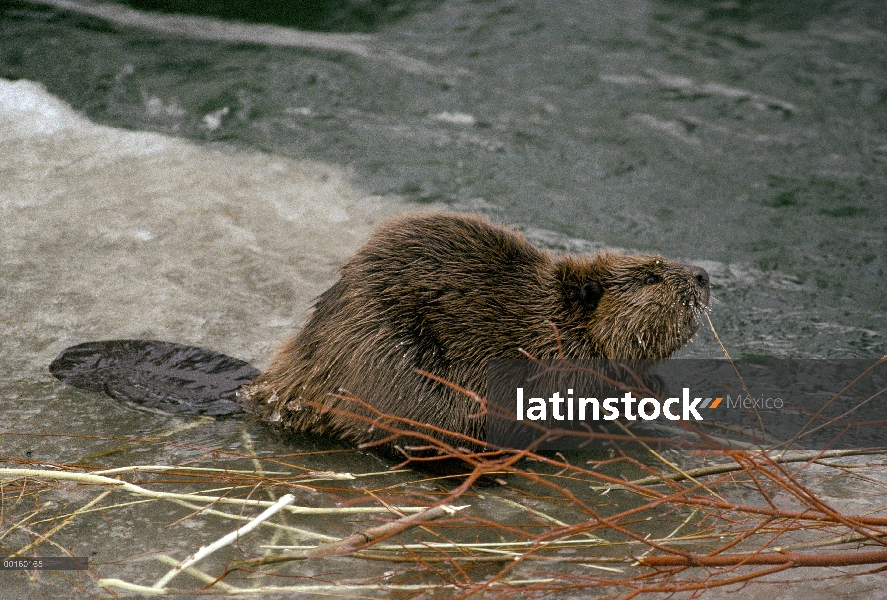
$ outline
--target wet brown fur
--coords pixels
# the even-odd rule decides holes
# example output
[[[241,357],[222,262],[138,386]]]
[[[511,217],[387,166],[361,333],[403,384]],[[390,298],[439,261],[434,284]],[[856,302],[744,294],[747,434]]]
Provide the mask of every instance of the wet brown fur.
[[[305,327],[282,347],[270,367],[243,391],[246,409],[262,418],[290,430],[326,434],[357,443],[382,439],[388,433],[363,419],[343,416],[338,411],[372,414],[332,395],[345,389],[379,411],[477,437],[483,436],[483,420],[471,417],[479,408],[469,397],[415,372],[420,368],[482,395],[486,389],[486,360],[493,358],[525,358],[520,349],[540,359],[558,357],[559,345],[568,358],[663,359],[672,354],[690,339],[697,329],[697,315],[709,299],[708,278],[703,269],[657,256],[601,252],[592,256],[569,256],[536,249],[518,232],[478,216],[431,213],[396,218],[384,224],[342,269],[340,279],[320,296]],[[592,310],[583,302],[582,287],[596,281],[603,292]]]

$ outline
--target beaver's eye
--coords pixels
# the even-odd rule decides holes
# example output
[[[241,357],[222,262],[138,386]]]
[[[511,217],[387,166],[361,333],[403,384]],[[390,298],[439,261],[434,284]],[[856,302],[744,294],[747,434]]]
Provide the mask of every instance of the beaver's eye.
[[[652,285],[657,283],[661,281],[660,277],[655,275],[650,275],[645,279],[644,284],[647,285]]]
[[[597,307],[598,303],[604,292],[602,285],[596,281],[592,281],[584,284],[580,291],[580,299],[583,306],[589,310],[593,310]]]

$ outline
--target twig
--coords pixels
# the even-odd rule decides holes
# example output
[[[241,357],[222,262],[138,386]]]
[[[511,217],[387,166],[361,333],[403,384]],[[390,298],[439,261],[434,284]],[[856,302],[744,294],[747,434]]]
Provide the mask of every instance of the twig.
[[[207,574],[192,566],[184,569],[182,571],[204,583],[211,584],[215,588],[230,592],[237,591],[236,587],[226,583],[218,578]],[[179,565],[179,561],[165,555],[155,557],[157,561],[172,567]]]
[[[626,482],[625,486],[616,485],[600,486],[592,486],[592,489],[598,490],[631,489],[627,486],[645,486],[658,484],[667,481],[679,481],[734,471],[742,471],[744,467],[733,461],[723,464],[686,470],[682,472],[672,473],[659,476],[652,476]],[[784,463],[803,462],[827,458],[863,455],[877,455],[887,453],[887,448],[848,449],[825,451],[811,451],[785,456],[784,451],[780,451],[780,455],[769,457],[775,463]],[[763,455],[766,451],[755,452]]]
[[[85,512],[93,506],[98,503],[111,493],[113,490],[107,490],[79,509],[70,514],[59,524],[54,527],[48,532],[44,534],[37,534],[38,539],[15,552],[14,555],[21,555],[39,544],[43,541],[49,541],[49,538],[70,523],[74,517]]]
[[[653,567],[694,566],[709,567],[723,567],[743,565],[787,565],[791,567],[831,567],[887,563],[887,548],[878,550],[853,552],[844,550],[838,553],[822,554],[806,554],[790,552],[755,553],[751,554],[724,554],[709,556],[695,554],[687,556],[676,555],[647,557],[639,559],[640,564]]]
[[[284,556],[245,560],[237,563],[242,565],[251,566],[297,560],[349,554],[368,546],[378,540],[386,539],[425,522],[437,519],[443,516],[451,516],[468,506],[455,506],[439,505],[428,509],[420,513],[403,517],[397,520],[378,526],[369,528],[332,543],[323,544]]]
[[[691,475],[667,459],[659,453],[655,451],[644,442],[638,440],[638,443],[648,451],[653,456],[673,470],[675,475],[679,475],[694,482],[699,487],[718,499],[723,500],[721,496],[709,488],[704,484],[698,481]],[[626,426],[617,420],[612,422],[630,436],[635,436]]]
[[[703,312],[707,320],[711,330],[714,335],[724,354],[734,371],[748,397],[752,395],[747,386],[744,379],[738,370],[735,363],[718,335],[710,318],[707,312]],[[762,435],[766,435],[766,430],[764,426],[762,418],[757,408],[753,406],[751,410],[754,414],[757,420]]]
[[[118,486],[132,493],[152,498],[172,500],[183,500],[195,502],[201,502],[263,507],[273,506],[272,501],[250,500],[224,497],[154,491],[134,484],[116,479],[84,473],[30,469],[0,468],[0,476],[28,477],[35,478],[78,481],[82,483]],[[291,506],[286,508],[289,512],[297,514],[357,514],[390,512],[385,507],[355,507],[323,508],[317,507]],[[424,507],[397,507],[397,511],[413,513],[421,512]]]
[[[152,586],[155,589],[162,589],[170,581],[183,570],[186,569],[217,550],[233,542],[254,529],[262,522],[266,520],[294,501],[295,497],[290,494],[286,494],[275,503],[245,525],[221,538],[208,546],[203,547],[176,567],[172,569]]]
[[[272,593],[298,595],[320,594],[341,596],[372,592],[415,592],[465,589],[465,586],[458,586],[454,584],[381,584],[377,583],[361,584],[335,584],[328,584],[285,586],[262,586],[248,589],[236,588],[227,592],[231,595],[244,595],[253,596],[263,593]],[[146,595],[156,595],[179,594],[187,591],[167,589],[158,590],[148,586],[144,586],[113,578],[100,579],[98,583],[104,587],[114,587]],[[558,580],[551,578],[539,578],[535,579],[526,579],[504,580],[486,585],[485,587],[504,587],[540,585],[551,584]]]

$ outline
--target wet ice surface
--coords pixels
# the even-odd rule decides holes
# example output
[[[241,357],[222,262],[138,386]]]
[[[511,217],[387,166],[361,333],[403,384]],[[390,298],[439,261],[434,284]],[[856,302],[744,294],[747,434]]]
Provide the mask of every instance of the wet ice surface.
[[[3,168],[7,184],[2,191],[5,290],[17,319],[6,323],[11,339],[32,335],[35,329],[58,332],[57,342],[102,336],[174,338],[192,343],[208,337],[223,350],[253,358],[277,344],[270,339],[294,328],[315,296],[332,281],[336,268],[355,250],[376,221],[399,210],[397,203],[356,191],[342,168],[259,153],[207,147],[167,136],[95,126],[47,94],[38,83],[2,81],[1,136],[6,150]],[[224,322],[243,330],[256,326],[267,328],[256,335],[231,338]]]
[[[240,450],[248,440],[271,454],[323,444],[280,439],[254,422],[205,422],[141,412],[101,396],[63,388],[45,368],[64,346],[104,338],[153,338],[204,346],[264,366],[280,341],[298,328],[315,296],[334,280],[336,270],[384,216],[425,207],[477,210],[523,228],[536,244],[574,253],[605,247],[655,252],[704,266],[713,277],[712,321],[733,356],[868,357],[885,354],[887,240],[886,11],[873,3],[806,3],[771,10],[763,3],[624,2],[596,3],[451,2],[411,14],[372,33],[336,38],[326,50],[293,31],[210,22],[221,43],[160,18],[127,28],[126,12],[104,4],[105,16],[65,10],[62,2],[4,4],[0,45],[0,293],[0,357],[3,430],[164,438],[171,430],[179,446],[143,446],[94,460],[117,441],[4,435],[3,453],[50,463],[148,464],[211,460],[207,449]],[[103,556],[159,516],[135,514],[103,544],[104,530],[83,533],[81,544]],[[310,468],[373,471],[389,464],[363,453],[309,459]],[[703,331],[682,355],[717,356],[721,353],[710,332]]]

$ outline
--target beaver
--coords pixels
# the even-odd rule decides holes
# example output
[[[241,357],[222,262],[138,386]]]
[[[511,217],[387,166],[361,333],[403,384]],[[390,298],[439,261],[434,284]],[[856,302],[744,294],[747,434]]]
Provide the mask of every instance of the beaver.
[[[484,423],[477,399],[441,381],[482,393],[486,386],[486,363],[489,359],[554,358],[665,359],[683,346],[698,331],[697,317],[709,301],[709,277],[704,269],[654,255],[633,255],[604,251],[588,256],[572,256],[535,248],[521,233],[477,215],[430,213],[397,217],[382,225],[362,248],[342,267],[339,279],[319,297],[304,328],[283,345],[268,368],[238,394],[246,411],[293,432],[308,431],[362,444],[379,444],[391,448],[403,443],[376,419],[383,414],[430,426],[431,436],[445,440],[447,431],[482,439]],[[398,421],[396,429],[411,429]]]

